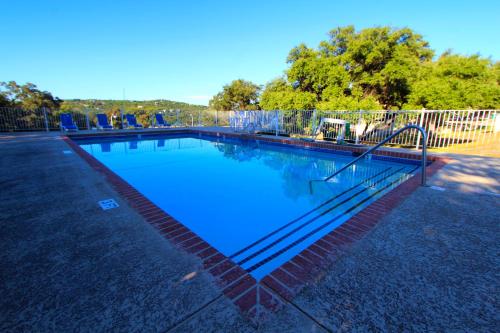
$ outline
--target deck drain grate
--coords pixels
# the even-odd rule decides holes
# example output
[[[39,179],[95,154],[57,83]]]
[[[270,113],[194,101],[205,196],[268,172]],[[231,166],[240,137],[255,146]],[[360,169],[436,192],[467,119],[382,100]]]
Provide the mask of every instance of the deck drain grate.
[[[107,210],[119,207],[118,203],[113,199],[105,199],[107,200],[102,200],[98,202],[98,203],[103,210]]]
[[[63,154],[72,154],[72,151],[68,150],[63,150]]]
[[[431,189],[439,191],[445,191],[446,189],[442,187],[438,186],[430,186]]]

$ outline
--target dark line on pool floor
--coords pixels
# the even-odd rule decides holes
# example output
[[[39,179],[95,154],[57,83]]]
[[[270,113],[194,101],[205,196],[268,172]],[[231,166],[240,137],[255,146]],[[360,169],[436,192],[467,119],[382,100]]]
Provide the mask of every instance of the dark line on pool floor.
[[[391,169],[393,167],[389,167],[381,172],[369,177],[356,185],[338,194],[331,198],[299,217],[289,222],[275,230],[266,235],[253,243],[233,254],[228,257],[233,258],[255,246],[289,226],[293,224],[315,211],[333,201],[339,197],[347,193],[355,188],[376,177]]]
[[[256,257],[266,251],[273,247],[298,231],[305,227],[309,225],[321,217],[324,216],[335,209],[348,202],[359,195],[371,189],[367,187],[357,192],[353,195],[345,199],[305,222],[274,241],[244,258],[238,262],[238,265],[241,265]],[[383,181],[395,175],[404,168],[400,168],[379,180],[375,184]],[[369,196],[370,199],[373,196]]]

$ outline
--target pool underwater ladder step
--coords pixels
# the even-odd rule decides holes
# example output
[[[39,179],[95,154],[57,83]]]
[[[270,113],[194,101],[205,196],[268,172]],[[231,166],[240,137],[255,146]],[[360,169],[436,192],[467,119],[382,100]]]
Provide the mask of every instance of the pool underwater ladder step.
[[[246,247],[230,256],[235,261],[249,272],[253,272],[274,259],[318,233],[323,231],[328,227],[346,217],[368,201],[373,199],[386,190],[401,183],[411,176],[411,174],[419,168],[418,166],[407,172],[401,173],[405,167],[395,169],[390,167],[367,178],[352,187],[341,192],[310,211],[275,230]],[[327,214],[339,208],[342,212],[329,219]],[[325,207],[329,207],[306,220],[304,222],[305,217],[312,216],[312,214]],[[298,222],[303,222],[288,232],[285,230]],[[354,191],[356,188],[360,190],[347,196],[347,194]],[[280,244],[286,244],[282,248],[276,249]],[[318,223],[322,223],[319,226],[315,227]],[[311,230],[306,228],[316,227]],[[322,218],[327,221],[321,221]],[[358,201],[355,199],[362,199]]]

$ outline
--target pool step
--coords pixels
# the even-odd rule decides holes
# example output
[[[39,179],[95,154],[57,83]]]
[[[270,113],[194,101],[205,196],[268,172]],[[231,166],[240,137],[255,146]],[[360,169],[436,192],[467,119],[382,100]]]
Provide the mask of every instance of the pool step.
[[[348,197],[349,193],[356,189],[360,189],[365,186],[373,187],[376,181],[376,178],[382,175],[387,172],[390,172],[392,168],[389,167],[364,180],[349,188],[345,190],[341,191],[334,196],[308,212],[276,229],[248,246],[230,256],[230,258],[234,258],[239,257],[244,253],[248,251],[253,248],[261,246],[263,242],[293,226],[300,224],[301,220],[312,217],[322,209],[328,209],[329,204],[335,204],[336,200],[342,199],[343,196]],[[393,171],[389,174],[392,175]]]
[[[271,260],[287,252],[289,248],[298,247],[306,247],[312,242],[340,225],[367,205],[403,181],[410,177],[415,168],[409,172],[405,172],[404,168],[388,168],[366,179],[362,182],[338,194],[295,220],[291,221],[250,245],[234,254],[232,258],[244,268],[250,271],[256,270]],[[333,218],[331,213],[336,214]]]
[[[347,203],[354,198],[361,195],[368,195],[364,192],[369,192],[370,188],[375,188],[377,184],[386,179],[393,176],[402,170],[403,168],[394,169],[390,167],[382,170],[347,189],[338,193],[318,206],[299,217],[289,222],[269,233],[265,236],[241,250],[231,256],[242,263],[248,260],[244,260],[244,256],[256,251],[275,239],[289,233],[293,230],[297,231],[303,228],[305,224],[310,224],[319,218],[325,215],[335,209],[341,209],[342,205]]]

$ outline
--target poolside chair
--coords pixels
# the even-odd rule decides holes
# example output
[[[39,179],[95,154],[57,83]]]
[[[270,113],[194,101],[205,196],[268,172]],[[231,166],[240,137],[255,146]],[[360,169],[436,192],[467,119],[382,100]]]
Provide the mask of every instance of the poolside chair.
[[[164,121],[162,114],[155,114],[156,123],[156,127],[169,127],[172,126],[168,123]]]
[[[343,143],[346,137],[350,135],[350,123],[346,121],[341,119],[329,118],[324,118],[322,117],[319,124],[309,138],[300,138],[300,140],[307,141],[316,141],[318,136],[320,135],[324,128],[327,123],[336,127],[333,128],[336,130],[337,136],[333,139],[336,139],[337,143]]]
[[[104,114],[97,114],[97,122],[98,120],[97,127],[99,129],[105,130],[109,130],[113,129],[113,125],[112,127],[108,122],[107,116]]]
[[[143,128],[143,125],[138,123],[137,122],[135,115],[131,114],[126,114],[126,119],[128,126],[128,127],[132,127],[136,129],[139,128]]]
[[[60,124],[61,130],[68,131],[76,131],[79,129],[78,128],[74,122],[73,122],[71,114],[67,113],[64,113],[60,115]]]

